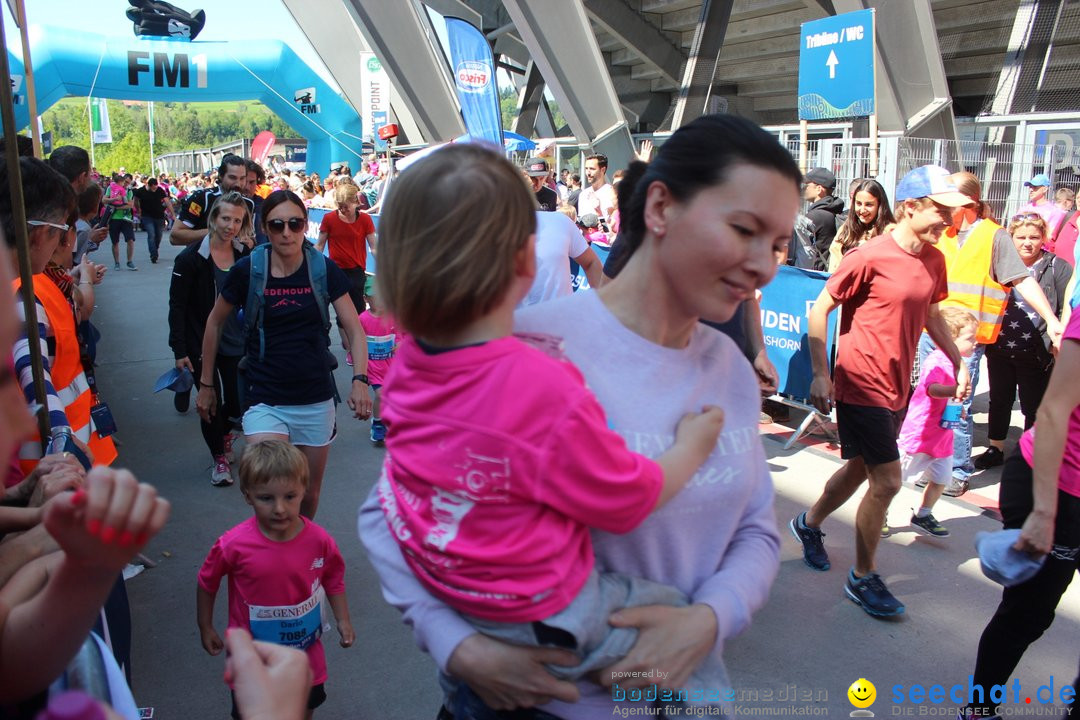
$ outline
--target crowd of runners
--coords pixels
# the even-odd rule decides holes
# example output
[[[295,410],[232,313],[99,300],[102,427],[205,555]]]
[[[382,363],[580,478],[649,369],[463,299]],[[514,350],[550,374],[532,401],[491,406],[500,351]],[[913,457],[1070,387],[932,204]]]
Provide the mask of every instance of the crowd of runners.
[[[342,647],[355,643],[340,543],[315,521],[340,401],[386,454],[368,497],[358,497],[360,538],[384,588],[440,669],[441,718],[590,718],[611,714],[614,683],[633,689],[656,667],[668,673],[658,705],[672,716],[719,705],[728,680],[722,649],[767,601],[782,552],[772,482],[758,429],[762,397],[776,392],[777,374],[764,351],[758,302],[782,263],[830,271],[808,318],[812,405],[836,420],[843,463],[811,506],[786,522],[811,570],[832,569],[824,535],[831,515],[864,487],[855,520],[855,562],[835,588],[877,619],[906,610],[878,572],[878,548],[901,485],[926,486],[909,524],[932,537],[950,534],[932,512],[941,495],[964,495],[973,472],[1003,464],[1000,504],[1004,527],[1019,531],[1014,550],[1042,563],[1007,588],[972,660],[976,685],[1005,685],[1027,647],[1049,627],[1080,554],[1080,317],[1072,314],[1077,216],[1067,191],[1048,203],[1049,177],[1030,179],[1031,204],[999,222],[973,174],[924,165],[896,179],[894,198],[873,178],[852,182],[847,203],[835,197],[836,175],[822,167],[803,173],[775,137],[742,118],[715,114],[695,120],[614,173],[603,154],[584,159],[585,182],[538,156],[519,167],[481,144],[455,144],[435,151],[392,179],[377,157],[320,175],[267,169],[231,154],[208,176],[97,175],[81,148],[58,147],[48,161],[20,159],[23,208],[14,208],[7,171],[0,173],[0,219],[8,246],[0,272],[16,289],[0,307],[0,339],[13,349],[3,380],[3,448],[11,458],[0,518],[0,715],[30,718],[49,701],[47,690],[96,626],[110,667],[129,668],[131,635],[122,570],[167,521],[170,504],[128,473],[111,437],[116,426],[94,374],[95,343],[109,341],[109,329],[93,327],[94,289],[114,272],[138,269],[134,229],[141,223],[151,264],[165,241],[178,247],[167,297],[175,409],[197,413],[215,487],[238,484],[253,517],[220,534],[198,572],[197,628],[208,654],[229,650],[226,672],[236,718],[308,718],[326,699],[327,662],[322,643],[332,617]],[[973,459],[971,401],[983,365],[990,378],[989,446]],[[37,403],[30,338],[37,328],[50,433],[43,443],[27,409]],[[13,273],[22,254],[33,274],[33,318],[27,315]],[[1017,389],[1026,430],[1012,453],[1004,446]],[[222,638],[212,619],[221,580],[227,581],[228,629]],[[835,362],[827,351],[828,317],[840,313]],[[116,692],[110,712],[131,717],[131,693]],[[997,711],[988,695],[962,714],[989,718]],[[313,243],[308,238],[310,208],[326,208]],[[570,264],[577,264],[593,289],[574,292]],[[17,217],[26,219],[28,248],[15,251]],[[348,369],[337,368],[333,338],[342,341]],[[41,662],[16,664],[35,645]]]

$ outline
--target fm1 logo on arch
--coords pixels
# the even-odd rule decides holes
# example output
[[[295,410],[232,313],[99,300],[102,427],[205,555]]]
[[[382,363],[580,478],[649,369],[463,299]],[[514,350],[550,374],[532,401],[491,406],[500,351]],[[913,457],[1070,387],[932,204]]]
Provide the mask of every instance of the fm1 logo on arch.
[[[174,87],[187,88],[191,87],[191,66],[195,68],[196,88],[207,88],[207,56],[203,54],[193,56],[180,52],[175,53],[139,51],[128,51],[128,84],[132,86],[140,86],[143,73],[152,74],[153,87]]]

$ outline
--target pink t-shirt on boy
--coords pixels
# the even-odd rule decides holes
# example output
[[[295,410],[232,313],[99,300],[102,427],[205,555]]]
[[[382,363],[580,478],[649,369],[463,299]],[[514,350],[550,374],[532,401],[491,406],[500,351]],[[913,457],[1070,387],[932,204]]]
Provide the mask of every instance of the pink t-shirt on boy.
[[[385,314],[376,316],[366,309],[359,317],[360,323],[367,337],[367,347],[368,357],[367,374],[372,385],[382,385],[389,369],[397,346],[401,342],[402,334],[398,332],[395,321]]]
[[[654,507],[664,479],[658,464],[628,450],[623,438],[610,429],[605,414],[575,366],[561,357],[561,350],[550,337],[531,337],[536,344],[549,343],[547,353],[512,336],[444,353],[428,354],[407,336],[398,351],[393,372],[383,390],[383,417],[388,427],[387,454],[377,492],[386,519],[413,573],[432,593],[457,610],[491,621],[513,623],[543,620],[570,605],[595,565],[589,528],[625,534],[642,522]]]
[[[1071,495],[1080,497],[1080,407],[1073,410],[1069,420],[1066,442],[1059,475],[1059,489]],[[1036,425],[1022,435],[1019,445],[1023,456],[1029,465],[1033,465],[1034,436]],[[1063,341],[1080,342],[1080,312],[1073,312],[1063,335]]]
[[[211,549],[198,575],[198,583],[206,592],[217,593],[222,576],[228,576],[228,626],[249,629],[256,638],[285,644],[280,636],[274,640],[254,626],[253,622],[260,623],[275,634],[299,632],[295,622],[285,621],[285,625],[273,626],[276,618],[297,615],[309,606],[307,602],[320,590],[328,596],[344,593],[344,561],[334,540],[322,527],[303,517],[304,527],[296,537],[286,542],[271,541],[258,528],[256,519],[252,517],[223,534]],[[324,683],[327,676],[325,655],[321,640],[317,639],[306,648],[313,675],[312,685]]]
[[[955,384],[955,378],[953,364],[942,350],[936,349],[926,357],[921,366],[919,382],[910,400],[906,417],[902,426],[898,442],[899,449],[907,455],[922,453],[934,458],[952,457],[953,452],[953,431],[939,426],[948,398],[931,397],[927,391],[930,384]]]

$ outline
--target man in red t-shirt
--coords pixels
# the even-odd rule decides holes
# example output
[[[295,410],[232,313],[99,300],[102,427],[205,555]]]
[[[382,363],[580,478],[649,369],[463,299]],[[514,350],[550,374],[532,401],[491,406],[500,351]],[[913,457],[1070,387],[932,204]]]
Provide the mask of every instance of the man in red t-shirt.
[[[316,249],[321,252],[329,241],[329,258],[342,269],[349,282],[349,294],[358,313],[363,312],[366,306],[364,301],[365,271],[368,251],[374,258],[376,250],[376,233],[373,221],[368,214],[359,210],[358,187],[351,182],[340,181],[335,188],[334,197],[337,208],[336,212],[326,214],[321,222]],[[352,365],[351,349],[346,335],[342,333],[343,347],[347,354],[346,363]]]
[[[875,555],[889,503],[902,484],[897,438],[909,391],[909,379],[922,327],[952,361],[958,377],[958,397],[968,393],[967,370],[937,309],[948,294],[944,255],[934,247],[951,222],[952,208],[971,204],[971,200],[958,191],[945,168],[925,165],[906,174],[897,186],[898,222],[893,230],[848,253],[828,282],[810,313],[808,333],[814,373],[810,399],[820,412],[829,414],[835,399],[842,458],[847,462],[830,478],[815,505],[789,522],[790,530],[803,545],[805,563],[813,569],[824,571],[830,567],[820,528],[822,522],[852,496],[867,478],[870,490],[863,497],[856,516],[856,561],[846,580],[845,594],[874,617],[894,616],[904,612],[904,606],[888,590],[875,569]],[[825,347],[828,313],[843,304],[834,378],[830,379]]]

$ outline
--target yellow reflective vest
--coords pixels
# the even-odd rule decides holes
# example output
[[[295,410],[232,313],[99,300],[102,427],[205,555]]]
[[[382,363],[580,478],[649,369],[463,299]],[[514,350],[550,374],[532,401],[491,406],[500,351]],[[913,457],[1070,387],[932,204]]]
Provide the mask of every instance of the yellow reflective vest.
[[[949,293],[948,298],[940,305],[961,307],[972,313],[978,319],[977,342],[981,344],[993,344],[1000,333],[1009,293],[1009,289],[995,281],[991,275],[994,236],[1001,226],[986,219],[977,222],[961,247],[958,243],[956,227],[947,228],[937,247],[945,255]]]

